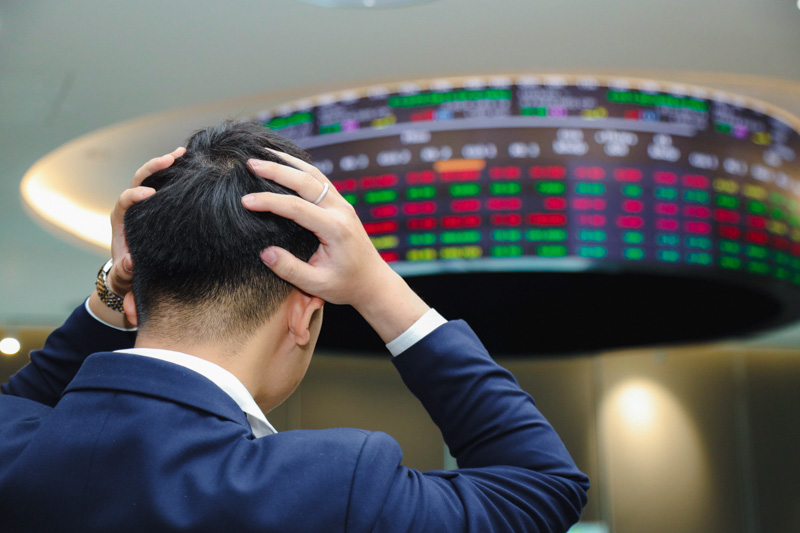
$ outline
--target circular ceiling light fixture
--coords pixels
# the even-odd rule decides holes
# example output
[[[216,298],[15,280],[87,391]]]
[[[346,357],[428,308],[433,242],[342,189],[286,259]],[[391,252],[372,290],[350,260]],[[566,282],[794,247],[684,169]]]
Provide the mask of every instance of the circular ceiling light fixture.
[[[435,0],[297,0],[304,3],[327,8],[392,8],[405,7],[414,5],[430,3]]]
[[[5,355],[14,355],[20,351],[21,347],[21,343],[16,338],[12,337],[7,337],[0,340],[0,352]]]

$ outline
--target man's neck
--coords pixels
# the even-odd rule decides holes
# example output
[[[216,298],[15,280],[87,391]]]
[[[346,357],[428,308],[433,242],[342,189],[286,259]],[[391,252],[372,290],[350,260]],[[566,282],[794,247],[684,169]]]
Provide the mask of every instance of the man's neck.
[[[226,368],[225,359],[230,359],[224,355],[237,348],[235,346],[226,348],[222,348],[214,343],[188,342],[166,338],[162,336],[147,333],[140,330],[137,336],[134,348],[162,349],[180,352],[204,359]]]
[[[252,356],[246,348],[246,344],[241,341],[223,345],[215,342],[189,342],[166,337],[146,331],[139,331],[134,348],[161,349],[184,353],[213,363],[233,374],[247,389],[254,398],[258,392],[251,370],[252,364]]]
[[[191,341],[184,338],[170,337],[150,328],[140,328],[134,348],[145,348],[169,350],[183,353],[206,360],[219,366],[234,375],[245,387],[264,413],[268,413],[286,398],[280,391],[281,365],[277,365],[273,362],[283,360],[281,354],[293,346],[289,339],[279,334],[280,330],[268,322],[251,335],[225,341]]]

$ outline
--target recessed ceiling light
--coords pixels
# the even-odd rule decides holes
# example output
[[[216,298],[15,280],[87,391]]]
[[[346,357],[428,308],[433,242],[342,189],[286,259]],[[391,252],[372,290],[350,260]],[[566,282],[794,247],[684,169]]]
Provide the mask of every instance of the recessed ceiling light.
[[[380,8],[403,7],[420,4],[429,3],[436,0],[298,0],[298,1],[316,6],[330,8]]]
[[[11,337],[6,337],[0,341],[0,352],[6,355],[14,355],[20,351],[21,345],[19,341],[15,338]]]

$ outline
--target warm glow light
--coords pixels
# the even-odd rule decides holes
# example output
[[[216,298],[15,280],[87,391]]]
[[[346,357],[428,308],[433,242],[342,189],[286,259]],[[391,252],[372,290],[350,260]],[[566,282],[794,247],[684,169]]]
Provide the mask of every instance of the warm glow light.
[[[655,408],[653,396],[650,390],[642,384],[633,384],[628,386],[620,393],[619,400],[619,409],[624,420],[631,426],[640,428],[648,425],[654,420],[655,414]]]
[[[22,196],[31,208],[40,216],[49,222],[93,244],[106,248],[110,247],[111,237],[111,229],[107,213],[98,212],[78,204],[72,199],[48,188],[36,173],[27,175],[22,184]]]
[[[662,382],[642,377],[631,376],[627,379],[611,386],[601,401],[599,412],[600,444],[606,459],[605,469],[607,486],[612,494],[619,489],[625,493],[624,503],[614,503],[621,516],[626,515],[632,531],[646,531],[654,516],[670,520],[668,530],[678,532],[693,531],[713,507],[716,491],[712,490],[708,448],[696,421],[673,391]],[[641,359],[637,356],[626,361],[638,363]],[[658,369],[667,375],[668,370]]]
[[[11,337],[6,337],[0,341],[0,352],[6,355],[14,355],[20,351],[21,345],[19,341],[15,338]]]

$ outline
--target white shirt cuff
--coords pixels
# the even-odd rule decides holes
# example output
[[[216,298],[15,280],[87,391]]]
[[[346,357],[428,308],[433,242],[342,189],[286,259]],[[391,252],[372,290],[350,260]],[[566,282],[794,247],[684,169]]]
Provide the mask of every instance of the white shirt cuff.
[[[89,298],[87,298],[84,304],[85,308],[89,315],[99,322],[103,324],[108,327],[121,331],[128,332],[135,332],[139,329],[137,327],[131,328],[124,328],[116,326],[109,324],[103,320],[93,313],[89,305]]]
[[[399,355],[422,339],[440,326],[448,322],[434,309],[430,309],[410,327],[398,337],[386,344],[387,348],[394,358]]]

